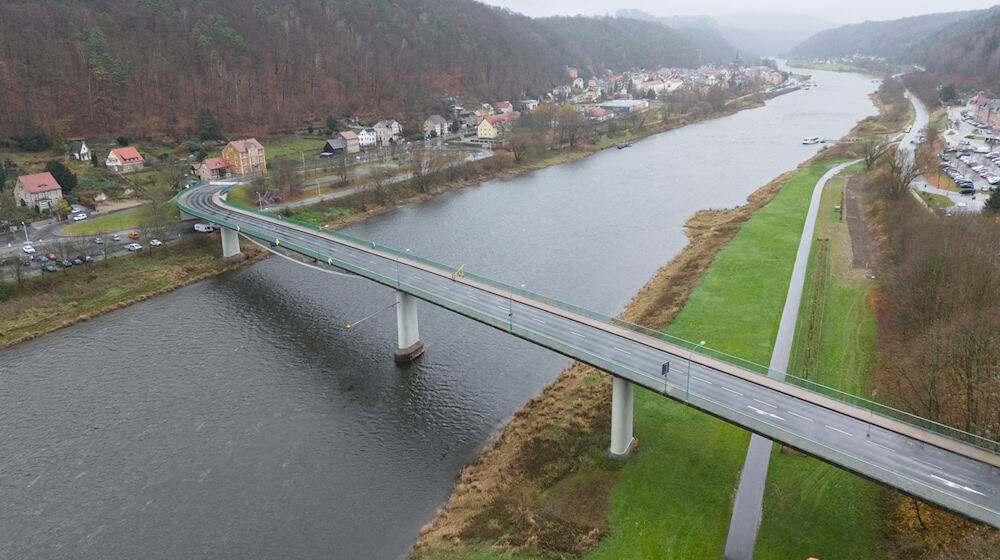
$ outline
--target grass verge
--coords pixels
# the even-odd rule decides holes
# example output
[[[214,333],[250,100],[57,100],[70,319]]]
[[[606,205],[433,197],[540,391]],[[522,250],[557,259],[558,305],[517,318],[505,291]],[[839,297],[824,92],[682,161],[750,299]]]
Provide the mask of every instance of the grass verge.
[[[70,235],[90,235],[102,232],[138,228],[145,216],[145,207],[140,206],[75,223],[64,228],[63,233]],[[175,200],[172,199],[165,204],[172,219],[179,219],[179,212]]]
[[[12,297],[0,303],[0,349],[173,290],[180,287],[263,258],[268,253],[251,244],[245,244],[244,251],[248,258],[236,264],[226,265],[220,258],[218,235],[212,234],[169,244],[152,256],[132,253],[110,258],[106,267],[100,258],[95,263],[27,279],[18,287],[14,288]]]

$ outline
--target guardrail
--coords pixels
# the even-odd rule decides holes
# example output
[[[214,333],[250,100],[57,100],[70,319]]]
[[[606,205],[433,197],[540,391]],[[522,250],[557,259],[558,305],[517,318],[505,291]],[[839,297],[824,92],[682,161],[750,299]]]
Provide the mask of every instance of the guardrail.
[[[778,370],[771,370],[766,366],[663,332],[644,327],[548,296],[508,284],[449,265],[337,231],[236,204],[222,198],[224,204],[235,209],[311,230],[342,240],[401,258],[418,262],[445,275],[458,275],[484,284],[506,293],[525,298],[644,336],[667,342],[692,353],[722,361],[747,371],[766,376],[770,373],[783,375],[784,381],[805,390],[834,399],[939,435],[994,453],[1000,453],[1000,442],[856,395]],[[483,321],[480,312],[469,309],[458,310],[439,297],[412,286],[401,286],[398,278],[389,278],[369,270],[282,240],[281,246],[350,271],[387,285],[403,289],[431,302],[456,311],[469,317],[489,323],[494,319]],[[235,230],[236,225],[185,207],[178,201],[179,206],[187,212]],[[271,236],[242,227],[240,232],[269,241],[274,241]],[[220,191],[221,196],[237,185],[230,185]],[[187,189],[203,186],[208,182],[198,182]],[[557,350],[562,343],[553,342],[552,347]],[[649,376],[641,372],[633,372],[634,375]],[[515,325],[510,321],[510,331]],[[597,363],[586,360],[599,368]],[[595,356],[593,360],[605,360]],[[525,338],[535,339],[538,335]]]

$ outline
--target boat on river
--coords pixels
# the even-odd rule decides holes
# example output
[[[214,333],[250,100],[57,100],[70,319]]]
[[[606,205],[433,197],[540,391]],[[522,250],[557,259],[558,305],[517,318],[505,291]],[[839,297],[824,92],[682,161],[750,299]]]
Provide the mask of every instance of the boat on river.
[[[626,141],[628,142],[618,144],[616,147],[618,148],[616,149],[622,149],[630,147],[634,144],[633,143],[632,141]]]
[[[807,137],[802,140],[802,144],[806,145],[810,145],[820,143],[821,139],[818,137]]]

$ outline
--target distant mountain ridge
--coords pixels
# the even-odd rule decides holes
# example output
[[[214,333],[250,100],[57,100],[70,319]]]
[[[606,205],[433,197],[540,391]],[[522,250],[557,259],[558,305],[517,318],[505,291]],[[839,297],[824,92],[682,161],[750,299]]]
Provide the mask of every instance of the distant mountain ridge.
[[[886,21],[864,22],[822,31],[799,44],[790,51],[790,56],[808,58],[836,58],[859,54],[884,57],[892,62],[918,64],[940,77],[979,86],[992,87],[1000,86],[1000,5],[988,9],[932,14]]]
[[[832,23],[813,17],[794,14],[771,12],[761,12],[716,16],[655,16],[638,9],[621,9],[616,12],[617,16],[657,22],[677,30],[688,29],[712,30],[746,56],[775,56],[783,53],[818,31],[832,26]]]
[[[145,135],[153,131],[191,131],[197,107],[210,107],[225,130],[282,130],[321,120],[328,114],[348,114],[415,121],[438,111],[441,95],[465,95],[485,100],[514,99],[524,94],[540,95],[555,85],[567,83],[566,65],[577,67],[585,78],[608,69],[619,71],[633,67],[694,66],[699,62],[725,62],[733,57],[726,47],[717,49],[710,38],[677,31],[650,22],[608,17],[563,17],[535,19],[470,0],[282,0],[2,0],[0,12],[0,137],[17,135],[28,123],[73,134]]]

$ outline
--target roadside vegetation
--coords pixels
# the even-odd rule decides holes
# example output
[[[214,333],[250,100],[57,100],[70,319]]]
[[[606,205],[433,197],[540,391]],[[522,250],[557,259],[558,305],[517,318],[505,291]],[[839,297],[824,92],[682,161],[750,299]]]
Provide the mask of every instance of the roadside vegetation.
[[[244,244],[243,250],[248,259],[230,266],[221,261],[218,234],[169,243],[151,253],[148,247],[141,252],[109,257],[105,260],[99,257],[95,262],[12,282],[0,282],[0,349],[166,292],[264,257],[267,253],[251,244]],[[8,266],[20,267],[16,260]]]

